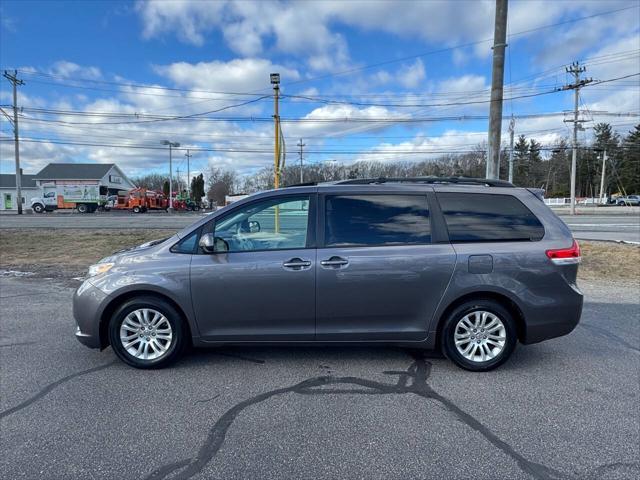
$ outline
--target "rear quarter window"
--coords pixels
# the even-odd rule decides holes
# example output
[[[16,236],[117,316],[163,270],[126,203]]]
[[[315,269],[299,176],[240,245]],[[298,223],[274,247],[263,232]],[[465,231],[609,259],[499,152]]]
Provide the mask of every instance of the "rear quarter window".
[[[367,246],[385,246],[430,243],[431,239],[429,213],[426,195],[368,194],[360,195],[330,195],[325,198],[325,246],[332,247]]]
[[[446,223],[450,242],[491,242],[514,241],[537,241],[542,239],[544,235],[544,227],[536,216],[517,198],[511,195],[463,193],[438,193],[437,197]]]

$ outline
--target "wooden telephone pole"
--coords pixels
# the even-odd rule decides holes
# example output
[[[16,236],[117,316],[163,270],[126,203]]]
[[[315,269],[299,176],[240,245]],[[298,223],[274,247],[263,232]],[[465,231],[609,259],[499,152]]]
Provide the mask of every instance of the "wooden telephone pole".
[[[5,70],[3,76],[9,80],[12,85],[13,93],[13,113],[14,141],[15,166],[16,178],[15,182],[16,186],[17,197],[16,201],[17,205],[17,212],[19,215],[23,213],[22,202],[22,191],[21,182],[22,178],[20,165],[19,148],[18,112],[17,107],[17,85],[24,85],[23,81],[17,78],[17,70],[14,70],[13,74],[12,74]]]
[[[565,120],[565,122],[573,123],[573,141],[571,169],[570,196],[571,196],[570,211],[570,215],[575,215],[576,191],[577,152],[578,146],[578,130],[582,129],[581,123],[585,123],[585,120],[579,120],[579,89],[592,82],[594,79],[580,79],[580,74],[586,71],[586,67],[579,65],[579,62],[573,62],[570,67],[566,67],[566,71],[574,76],[575,80],[573,84],[565,85],[561,90],[574,90],[574,115],[573,120]]]
[[[508,0],[496,0],[493,54],[493,61],[491,94],[487,160],[486,171],[486,179],[498,179],[499,175],[501,139],[504,71],[507,22]]]

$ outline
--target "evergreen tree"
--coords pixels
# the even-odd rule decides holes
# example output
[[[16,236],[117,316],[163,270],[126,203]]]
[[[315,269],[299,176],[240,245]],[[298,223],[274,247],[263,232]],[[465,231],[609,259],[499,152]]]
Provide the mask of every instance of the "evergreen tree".
[[[202,173],[197,176],[192,178],[191,185],[191,196],[194,201],[200,201],[205,194],[205,190],[204,186],[205,184],[203,175]]]
[[[602,156],[606,150],[607,158],[607,164],[605,168],[605,192],[607,195],[618,190],[620,181],[621,168],[624,161],[620,137],[618,133],[614,131],[610,124],[604,123],[599,123],[594,126],[594,135],[593,154],[586,156],[588,173],[593,172],[593,178],[589,178],[598,192],[602,170]]]
[[[539,187],[542,185],[544,176],[542,162],[541,151],[542,145],[534,139],[531,139],[529,143],[529,156],[528,160],[529,164],[529,169],[527,181],[525,186]]]
[[[621,182],[627,194],[640,194],[640,123],[625,137],[623,144],[623,153],[618,172],[620,176]]]
[[[550,157],[549,162],[546,180],[547,184],[546,189],[546,197],[568,197],[570,194],[570,153],[568,144],[565,139],[561,139],[555,146]]]
[[[529,143],[524,135],[519,135],[514,147],[513,157],[514,161],[514,183],[518,186],[528,186],[527,183],[529,171]]]

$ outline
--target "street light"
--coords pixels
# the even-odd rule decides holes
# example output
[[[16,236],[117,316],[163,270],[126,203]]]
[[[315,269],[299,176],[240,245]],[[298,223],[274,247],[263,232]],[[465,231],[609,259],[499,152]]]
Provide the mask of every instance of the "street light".
[[[167,140],[163,140],[160,144],[169,146],[169,164],[170,168],[169,187],[169,209],[173,211],[172,183],[172,148],[176,148],[180,146],[180,143],[176,142],[171,142]]]

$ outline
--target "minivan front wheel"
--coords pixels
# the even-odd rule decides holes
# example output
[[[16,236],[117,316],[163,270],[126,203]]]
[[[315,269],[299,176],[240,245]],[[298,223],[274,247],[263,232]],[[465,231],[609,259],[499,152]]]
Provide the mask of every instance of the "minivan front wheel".
[[[160,368],[168,365],[176,360],[182,353],[186,340],[186,333],[181,316],[169,303],[154,297],[138,297],[125,302],[112,316],[109,326],[109,335],[111,346],[118,357],[126,363],[137,368]]]
[[[499,303],[488,299],[467,301],[455,309],[447,319],[444,325],[442,339],[444,353],[451,360],[462,368],[473,371],[487,371],[495,368],[504,363],[512,353],[517,342],[515,323],[511,314]]]

